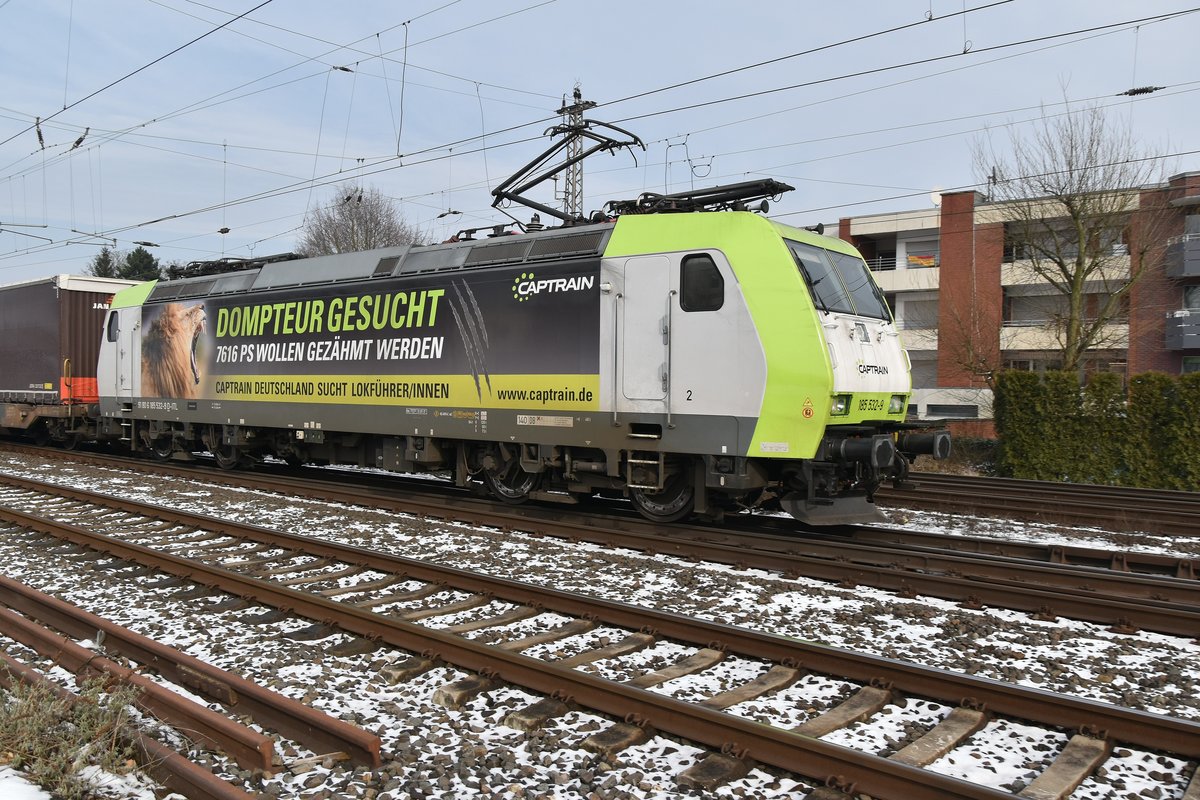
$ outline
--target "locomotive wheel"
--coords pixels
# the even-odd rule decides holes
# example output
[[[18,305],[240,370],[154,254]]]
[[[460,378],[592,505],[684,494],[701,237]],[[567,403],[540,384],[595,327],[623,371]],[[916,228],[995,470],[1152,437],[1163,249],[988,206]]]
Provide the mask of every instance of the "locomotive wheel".
[[[224,470],[233,470],[239,468],[243,462],[242,454],[240,448],[235,445],[226,445],[221,442],[222,437],[220,429],[214,427],[209,429],[209,434],[205,440],[206,447],[213,455],[218,467]]]
[[[233,445],[220,445],[212,450],[213,455],[218,466],[224,470],[233,470],[238,468],[242,463],[241,455],[237,447]]]
[[[668,523],[683,519],[693,512],[695,504],[695,492],[691,466],[680,468],[670,474],[665,482],[663,490],[657,492],[641,489],[631,488],[629,492],[630,498],[636,508],[643,516],[652,521]]]
[[[519,458],[515,454],[507,460],[504,459],[504,448],[496,447],[489,453],[496,463],[495,469],[483,469],[482,476],[485,484],[493,496],[506,503],[515,504],[525,503],[529,498],[529,494],[540,484],[541,474],[527,472],[521,467]]]
[[[163,461],[170,460],[174,452],[174,442],[173,437],[168,436],[154,440],[151,444],[151,451],[156,458]]]

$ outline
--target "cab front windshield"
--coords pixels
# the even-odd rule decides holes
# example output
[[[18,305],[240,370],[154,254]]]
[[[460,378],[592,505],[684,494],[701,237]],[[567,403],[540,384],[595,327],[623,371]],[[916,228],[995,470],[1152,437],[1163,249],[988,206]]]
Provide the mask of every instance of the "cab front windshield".
[[[891,317],[884,300],[873,280],[863,260],[857,256],[824,249],[792,240],[785,240],[790,251],[817,307],[828,312],[850,314],[889,321]]]

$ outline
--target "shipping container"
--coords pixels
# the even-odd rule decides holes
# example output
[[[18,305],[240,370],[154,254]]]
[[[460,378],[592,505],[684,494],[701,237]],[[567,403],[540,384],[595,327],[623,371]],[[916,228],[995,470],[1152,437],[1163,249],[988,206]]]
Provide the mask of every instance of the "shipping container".
[[[97,403],[96,367],[105,316],[115,292],[135,284],[130,281],[85,276],[55,275],[0,287],[0,402],[44,405],[72,405]]]

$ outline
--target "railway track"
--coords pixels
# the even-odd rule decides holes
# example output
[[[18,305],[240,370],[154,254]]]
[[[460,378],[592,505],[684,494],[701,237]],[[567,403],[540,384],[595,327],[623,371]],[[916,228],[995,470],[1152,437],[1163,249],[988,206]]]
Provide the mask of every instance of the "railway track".
[[[1200,536],[1200,493],[1136,488],[949,475],[934,473],[913,473],[914,490],[882,489],[877,497],[881,505],[886,505],[1027,519],[1073,525],[1096,525],[1110,530],[1143,531],[1186,536]]]
[[[1031,612],[1049,620],[1062,616],[1107,625],[1120,630],[1144,630],[1194,638],[1200,629],[1200,582],[1195,579],[1200,560],[1121,554],[1120,566],[1138,565],[1143,571],[1114,570],[1077,563],[1055,563],[1057,555],[1075,561],[1100,560],[1100,553],[1083,548],[1050,548],[1027,544],[1013,546],[1048,559],[1040,564],[997,554],[972,542],[981,552],[944,551],[929,542],[960,544],[957,537],[916,537],[920,543],[907,542],[903,530],[852,528],[835,535],[796,532],[793,523],[777,518],[751,518],[743,530],[736,530],[741,518],[724,527],[688,525],[656,526],[630,514],[578,514],[544,506],[507,506],[439,488],[432,493],[424,480],[416,488],[386,480],[375,486],[346,485],[344,472],[313,479],[257,472],[223,473],[182,465],[121,461],[149,474],[178,475],[288,495],[351,503],[468,523],[527,530],[543,535],[772,571],[789,576],[873,587],[908,597],[924,595],[952,600],[970,607],[999,607]]]
[[[251,800],[254,796],[221,779],[149,736],[139,733],[129,735],[140,766],[164,786],[194,800]],[[10,688],[19,682],[31,687],[37,687],[58,698],[71,707],[77,702],[75,695],[32,666],[0,650],[0,688]]]
[[[919,768],[948,753],[996,715],[1077,730],[1023,794],[1032,797],[1062,797],[1108,756],[1114,743],[1172,753],[1185,759],[1200,759],[1200,725],[977,678],[827,648],[681,616],[589,598],[289,534],[121,502],[117,511],[110,499],[99,512],[92,499],[55,489],[36,490],[29,486],[4,490],[5,505],[27,507],[2,513],[7,524],[171,574],[257,602],[288,609],[315,621],[314,637],[334,628],[356,634],[360,648],[389,645],[417,654],[392,668],[396,678],[414,675],[443,660],[473,672],[474,677],[437,690],[443,704],[460,703],[505,681],[547,695],[509,723],[533,728],[576,703],[628,722],[597,735],[590,746],[614,751],[658,729],[720,749],[680,781],[702,789],[745,770],[749,758],[802,774],[828,787],[880,797],[1004,797],[1012,795]],[[914,696],[949,706],[945,718],[886,758],[829,744],[820,739]],[[856,685],[830,709],[786,730],[722,711],[790,687],[807,673],[831,674]],[[734,657],[761,662],[756,678],[698,702],[684,702],[646,689]],[[662,638],[688,645],[690,653],[672,664],[625,682],[610,680],[588,671],[586,666],[652,645]],[[602,623],[625,632],[608,644],[580,648],[554,663],[522,654],[538,646],[582,636]],[[569,617],[569,621],[520,639],[503,639],[504,625],[548,611]],[[458,614],[453,624],[436,629],[417,622]],[[62,518],[122,532],[120,538],[91,531]],[[1200,779],[1190,777],[1191,792],[1200,791]]]
[[[186,733],[187,737],[229,753],[244,769],[272,770],[277,759],[273,740],[164,688],[158,683],[54,632],[51,628],[78,639],[96,639],[103,642],[103,651],[128,658],[143,668],[150,669],[169,682],[240,715],[248,715],[263,726],[279,732],[321,753],[339,753],[369,767],[380,766],[380,738],[265,688],[5,576],[0,576],[0,632],[68,670],[80,680],[98,674],[136,686],[142,694],[138,704],[152,715]]]
[[[791,518],[762,515],[730,515],[721,526],[684,525],[656,526],[647,522],[622,503],[597,501],[587,512],[595,522],[588,527],[647,531],[652,537],[682,539],[699,537],[712,541],[745,543],[745,534],[767,534],[813,542],[852,542],[915,550],[921,548],[1025,560],[1188,579],[1200,578],[1200,557],[1163,555],[1111,547],[1090,547],[1075,543],[1030,541],[926,532],[906,527],[876,525],[807,529]],[[158,463],[137,459],[38,447],[0,441],[0,450],[51,458],[65,458],[151,474],[196,476],[208,482],[234,486],[254,484],[263,490],[382,507],[411,509],[415,513],[444,516],[455,510],[465,514],[493,512],[503,526],[505,515],[513,525],[532,526],[574,517],[550,506],[535,504],[523,507],[503,506],[439,482],[361,471],[286,468],[282,464],[262,465],[252,471],[229,474],[199,465],[190,467],[184,462]],[[1070,493],[1072,486],[1029,481],[1055,493]],[[931,496],[931,491],[889,493],[898,498]],[[963,480],[955,477],[920,472],[921,480],[945,478]],[[1200,497],[1189,495],[1197,505],[1192,513],[1200,519]],[[1120,490],[1136,498],[1140,492],[1159,494],[1148,490]],[[967,478],[964,487],[985,479]],[[1169,497],[1188,493],[1166,492]]]

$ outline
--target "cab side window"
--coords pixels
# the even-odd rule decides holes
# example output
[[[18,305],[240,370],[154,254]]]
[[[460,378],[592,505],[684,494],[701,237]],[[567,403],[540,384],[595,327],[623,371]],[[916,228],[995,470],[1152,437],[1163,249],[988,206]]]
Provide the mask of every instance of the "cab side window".
[[[107,341],[114,342],[118,341],[119,326],[118,311],[114,309],[109,312],[109,316],[106,335]]]
[[[706,254],[687,255],[683,260],[680,269],[680,298],[681,308],[687,312],[720,310],[724,301],[724,280],[712,257]]]

